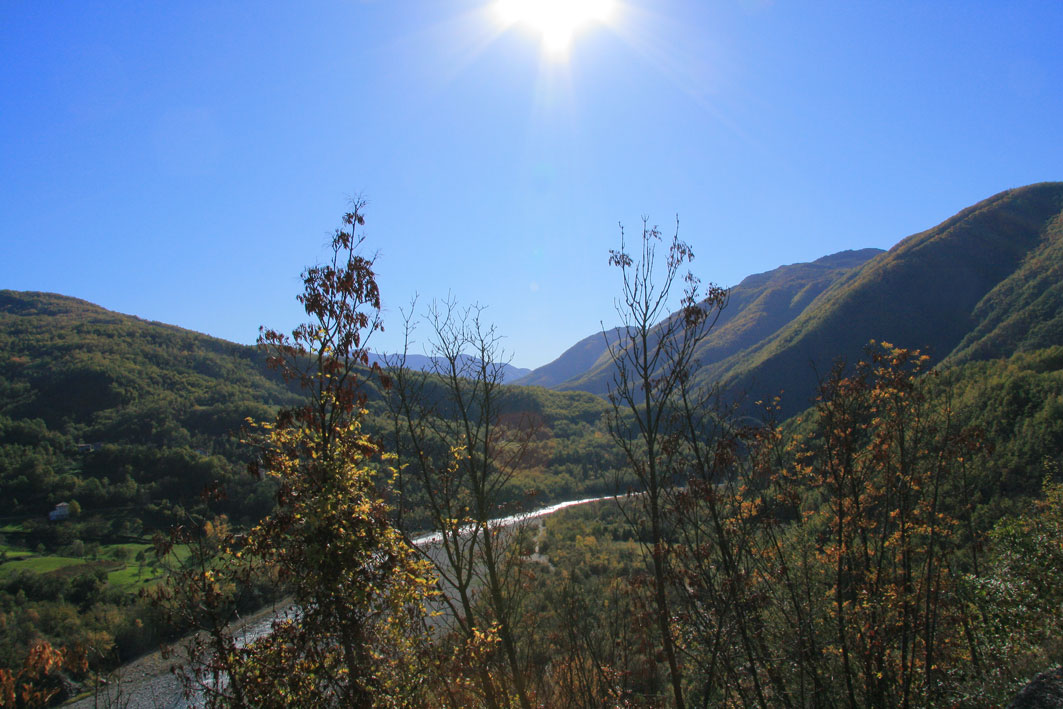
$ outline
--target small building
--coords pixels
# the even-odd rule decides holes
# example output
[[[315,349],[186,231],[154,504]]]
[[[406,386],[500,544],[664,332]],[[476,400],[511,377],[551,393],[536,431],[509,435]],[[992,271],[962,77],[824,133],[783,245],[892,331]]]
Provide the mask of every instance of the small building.
[[[70,514],[70,504],[63,502],[57,504],[54,510],[49,513],[48,517],[50,521],[61,521],[69,518]]]

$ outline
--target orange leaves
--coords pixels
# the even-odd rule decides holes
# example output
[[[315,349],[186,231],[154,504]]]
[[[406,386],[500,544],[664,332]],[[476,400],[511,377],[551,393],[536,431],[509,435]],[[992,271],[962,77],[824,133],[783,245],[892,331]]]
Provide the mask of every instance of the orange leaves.
[[[816,430],[797,451],[795,472],[825,500],[818,513],[809,517],[809,523],[820,525],[820,552],[830,597],[829,623],[838,629],[830,644],[843,660],[843,672],[865,693],[861,699],[869,704],[900,704],[912,700],[912,692],[931,692],[940,682],[934,667],[955,666],[962,638],[962,608],[956,608],[948,562],[959,545],[952,537],[957,525],[947,501],[952,480],[949,472],[961,465],[970,444],[964,436],[950,430],[951,412],[945,407],[931,407],[923,374],[930,358],[885,342],[868,346],[869,357],[847,373],[837,366],[822,387],[816,410]]]
[[[0,703],[5,707],[44,707],[60,691],[59,672],[63,670],[81,673],[87,671],[87,660],[84,653],[66,648],[54,648],[47,642],[42,640],[32,645],[21,667],[14,672],[0,668]]]

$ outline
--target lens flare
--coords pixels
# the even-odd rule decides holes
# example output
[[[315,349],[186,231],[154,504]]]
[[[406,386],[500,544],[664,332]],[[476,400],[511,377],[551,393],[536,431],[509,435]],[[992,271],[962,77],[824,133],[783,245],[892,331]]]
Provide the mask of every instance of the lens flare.
[[[614,12],[615,0],[497,0],[496,11],[500,21],[506,27],[517,24],[525,25],[541,33],[544,50],[551,54],[560,55],[567,53],[575,34],[583,27],[597,23],[604,24],[610,21]]]

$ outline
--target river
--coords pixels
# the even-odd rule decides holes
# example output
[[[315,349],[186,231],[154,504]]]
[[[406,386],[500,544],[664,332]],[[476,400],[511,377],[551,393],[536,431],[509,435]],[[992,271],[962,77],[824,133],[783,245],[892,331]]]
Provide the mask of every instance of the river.
[[[94,696],[90,696],[66,705],[75,709],[91,709],[107,707],[141,707],[161,709],[184,709],[195,704],[184,700],[180,679],[170,671],[171,661],[163,659],[160,653],[156,652],[138,659],[119,668],[116,673],[117,679]],[[239,645],[252,642],[269,632],[274,620],[291,614],[294,610],[290,604],[262,609],[252,616],[237,621]],[[567,508],[605,500],[612,497],[594,497],[561,502],[535,510],[494,519],[489,522],[490,526],[496,528],[513,526],[550,515]],[[441,542],[441,532],[434,532],[415,537],[412,542],[421,549]]]

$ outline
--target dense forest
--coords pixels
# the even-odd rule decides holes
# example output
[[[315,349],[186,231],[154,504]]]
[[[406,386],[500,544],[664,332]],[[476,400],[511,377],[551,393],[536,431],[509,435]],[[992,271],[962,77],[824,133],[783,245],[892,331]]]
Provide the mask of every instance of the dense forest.
[[[575,380],[558,364],[527,377],[564,391],[510,384],[498,336],[475,307],[434,303],[405,327],[426,329],[430,358],[372,357],[358,345],[380,322],[373,261],[360,255],[361,205],[347,215],[333,242],[332,260],[304,271],[306,324],[289,334],[265,330],[258,347],[239,346],[53,294],[0,291],[0,635],[0,699],[8,706],[44,705],[87,689],[119,663],[170,642],[190,697],[212,706],[1002,706],[1030,677],[1057,662],[1063,639],[1058,613],[1063,577],[1063,335],[1059,329],[1063,187],[1055,183],[1002,193],[885,252],[856,252],[778,270],[729,291],[683,277],[693,256],[684,242],[649,228],[609,256],[619,273],[626,323],[574,348]],[[283,599],[295,609],[255,644],[240,645],[229,623],[232,615]],[[498,527],[491,520],[550,502],[594,496],[609,498],[523,525]],[[948,297],[921,291],[922,278],[952,282]]]

